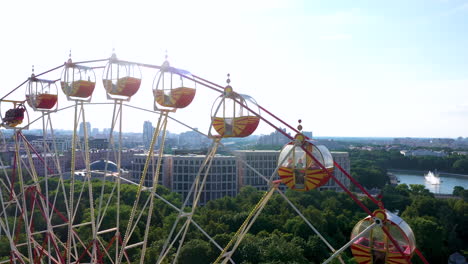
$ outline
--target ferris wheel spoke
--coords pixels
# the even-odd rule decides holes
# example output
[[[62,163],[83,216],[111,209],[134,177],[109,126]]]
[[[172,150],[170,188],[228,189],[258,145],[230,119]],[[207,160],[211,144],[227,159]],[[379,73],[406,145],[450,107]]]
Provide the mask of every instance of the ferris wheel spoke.
[[[336,251],[330,244],[313,225],[287,197],[282,190],[278,188],[277,191],[281,196],[293,209],[304,221],[314,232],[326,245],[332,252]],[[241,163],[247,167],[251,170],[258,176],[268,183],[271,183],[278,170],[279,166],[276,167],[276,168],[269,179],[258,171],[258,170],[253,167],[244,160],[240,159]],[[291,148],[291,149],[288,153],[279,164],[281,164],[285,162],[290,153],[295,148]],[[344,264],[344,261],[339,257],[340,262]]]
[[[135,215],[137,210],[138,204],[140,201],[141,193],[143,189],[143,185],[147,175],[149,165],[153,155],[155,145],[161,132],[161,130],[165,130],[165,125],[167,122],[168,111],[161,111],[156,128],[153,134],[149,149],[148,155],[146,159],[142,174],[140,178],[140,184],[139,182],[137,193],[127,225],[120,252],[116,263],[119,264],[122,260],[123,255],[126,248],[130,239],[130,234],[132,227]],[[160,149],[159,151],[161,152],[164,150]],[[149,215],[153,212],[148,212]]]
[[[177,257],[182,245],[189,226],[194,212],[199,200],[211,166],[213,158],[215,154],[220,143],[220,138],[214,138],[210,150],[206,156],[200,167],[184,202],[179,210],[178,216],[176,219],[165,243],[160,254],[159,262],[163,260],[174,243],[170,243],[172,236],[175,231],[179,221],[182,217],[187,217],[186,221],[179,232],[184,228],[184,232],[180,241],[178,249],[174,261],[176,261]],[[193,200],[191,212],[186,214],[185,209],[189,201],[193,193]],[[202,180],[202,184],[200,187],[200,179],[203,172],[204,176]]]
[[[214,144],[211,151],[207,156],[202,166],[200,167],[199,172],[194,183],[195,189],[193,195],[193,199],[191,211],[187,216],[187,222],[184,231],[180,240],[179,245],[174,258],[173,263],[176,263],[177,259],[182,247],[185,240],[186,235],[190,226],[192,219],[205,186],[213,161],[213,159],[217,151],[218,147],[220,143],[220,138],[214,139]],[[202,172],[204,174],[202,180],[200,185],[200,177]],[[190,197],[190,194],[187,196]]]
[[[148,200],[150,201],[144,234],[143,241],[143,246],[140,254],[140,264],[144,263],[147,245],[147,241],[153,212],[155,195],[158,185],[159,179],[159,175],[161,167],[163,156],[167,132],[167,125],[168,119],[167,121],[168,114],[166,114],[163,123],[163,133],[160,146],[160,150],[159,150],[157,163],[155,171],[153,165],[153,183]],[[154,166],[154,159],[153,164]]]
[[[105,212],[106,212],[109,205],[114,196],[113,195],[115,190],[117,186],[117,182],[114,182],[111,193],[105,206],[104,209],[102,208],[103,202],[104,193],[106,184],[105,183],[105,176],[101,180],[101,192],[99,197],[98,210],[98,214],[97,218],[99,223],[97,230],[98,230],[105,216]],[[111,118],[111,126],[109,134],[109,144],[111,147],[115,158],[115,152],[114,135],[113,137],[115,125],[118,113],[116,109],[117,109],[117,105],[115,102],[113,105],[113,114]],[[107,161],[104,166],[104,176],[107,172],[108,163]],[[110,152],[107,152],[106,156],[106,160],[108,161],[110,157]],[[119,204],[119,200],[117,200],[117,207]],[[119,219],[119,215],[117,213],[116,217]],[[117,229],[120,226],[117,224]]]
[[[268,192],[265,192],[263,196],[259,201],[254,207],[249,214],[237,231],[214,262],[214,264],[220,263],[227,263],[232,256],[244,237],[248,232],[251,227],[264,208],[278,186],[276,185],[272,186]]]

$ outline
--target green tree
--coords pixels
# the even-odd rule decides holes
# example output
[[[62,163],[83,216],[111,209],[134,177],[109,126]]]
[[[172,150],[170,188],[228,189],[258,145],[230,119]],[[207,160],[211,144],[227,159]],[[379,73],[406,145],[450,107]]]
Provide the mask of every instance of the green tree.
[[[428,218],[424,217],[418,217],[407,220],[412,228],[416,238],[416,244],[425,257],[429,260],[430,263],[443,263],[447,261],[448,254],[447,249],[444,245],[444,241],[446,234],[443,229],[439,224],[432,220]]]
[[[454,171],[461,173],[468,173],[468,158],[463,158],[465,159],[460,159],[454,162],[452,166]]]
[[[460,198],[463,194],[464,189],[465,190],[462,186],[455,186],[453,190],[453,195],[456,196],[460,196]]]
[[[185,243],[182,248],[178,260],[179,263],[183,263],[204,264],[209,263],[214,261],[215,255],[211,248],[209,243],[203,240],[194,239]]]

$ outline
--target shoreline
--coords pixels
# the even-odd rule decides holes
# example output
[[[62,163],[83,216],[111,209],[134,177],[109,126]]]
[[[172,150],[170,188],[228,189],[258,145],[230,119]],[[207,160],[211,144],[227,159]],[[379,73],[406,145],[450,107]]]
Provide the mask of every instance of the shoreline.
[[[405,172],[410,173],[414,173],[423,174],[420,176],[425,176],[423,175],[427,173],[427,171],[414,170],[410,170],[392,169],[387,169],[388,173],[397,172],[401,172],[405,173]],[[442,171],[438,171],[439,174],[443,174],[449,176],[449,177],[462,178],[467,178],[468,180],[468,175],[464,174],[449,173],[447,172]]]

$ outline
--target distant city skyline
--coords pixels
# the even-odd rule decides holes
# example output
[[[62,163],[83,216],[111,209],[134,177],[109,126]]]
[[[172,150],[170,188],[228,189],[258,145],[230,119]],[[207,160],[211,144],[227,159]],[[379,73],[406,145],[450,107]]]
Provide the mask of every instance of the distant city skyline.
[[[167,52],[171,65],[188,70],[197,75],[224,86],[227,72],[231,74],[231,84],[235,91],[252,96],[262,106],[296,128],[298,119],[303,119],[304,131],[313,131],[315,137],[410,137],[447,138],[468,137],[468,34],[468,0],[392,1],[388,2],[362,1],[300,1],[291,0],[251,1],[241,0],[234,3],[221,1],[142,1],[131,3],[120,1],[83,2],[70,4],[47,0],[43,1],[4,2],[1,9],[7,11],[0,19],[3,25],[13,25],[4,28],[3,37],[12,41],[2,42],[0,71],[4,73],[1,98],[30,76],[32,64],[37,74],[66,62],[70,50],[74,61],[109,58],[114,48],[119,59],[161,65]],[[193,104],[170,115],[205,134],[209,129],[212,104],[220,94],[199,86]],[[143,80],[141,88],[128,104],[153,110],[152,83],[156,71],[143,68]],[[86,106],[86,121],[99,130],[111,126],[113,105]],[[141,131],[143,121],[149,120],[156,125],[158,115],[124,107],[124,131],[133,132]],[[73,108],[50,115],[55,128],[73,128]],[[102,70],[96,69],[97,85],[91,102],[107,102],[101,80]],[[169,121],[168,130],[178,133],[189,130],[173,121]],[[263,121],[254,134],[268,134],[273,130]],[[59,109],[71,105],[65,98],[57,82],[59,93]],[[24,100],[25,86],[6,99]],[[41,77],[54,80],[60,78],[61,69]],[[108,13],[119,19],[108,25]],[[32,121],[40,115],[29,111]],[[42,122],[38,121],[31,128],[40,128]],[[60,34],[60,39],[54,38],[54,34]],[[279,128],[284,126],[273,121]]]

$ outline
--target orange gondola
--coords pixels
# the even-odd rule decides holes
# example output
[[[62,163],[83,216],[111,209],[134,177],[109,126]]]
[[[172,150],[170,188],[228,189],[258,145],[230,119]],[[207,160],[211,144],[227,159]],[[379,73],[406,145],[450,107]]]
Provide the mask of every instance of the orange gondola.
[[[212,109],[212,126],[222,138],[233,137],[246,137],[252,134],[258,126],[260,121],[259,114],[260,112],[256,102],[251,96],[236,93],[229,84],[231,79],[227,78],[228,85],[225,87],[224,92],[214,103]],[[254,113],[250,112],[252,111],[257,111]],[[249,111],[246,107],[250,109]]]
[[[193,100],[196,93],[196,85],[190,72],[180,69],[175,68],[170,66],[168,61],[166,60],[163,64],[160,71],[157,74],[153,82],[153,94],[155,99],[155,109],[159,109],[156,104],[156,103],[162,107],[175,108],[186,108]]]
[[[95,74],[92,68],[74,64],[70,58],[66,64],[64,70],[62,74],[61,87],[67,98],[69,100],[91,101],[91,99],[96,83],[96,79]]]
[[[58,93],[55,81],[39,79],[32,74],[29,79],[28,86],[26,92],[26,100],[28,104],[33,110],[38,111],[57,111]]]
[[[135,64],[127,62],[119,61],[114,53],[110,59],[104,70],[103,77],[103,84],[106,91],[109,99],[125,100],[129,101],[132,96],[139,90],[141,83],[141,72],[139,66]]]
[[[407,263],[412,256],[416,247],[414,234],[409,225],[402,219],[396,215],[386,210],[379,210],[374,212],[375,218],[369,216],[359,222],[353,229],[351,237],[354,241],[350,247],[356,261],[360,264],[368,264],[372,263],[391,264]],[[364,234],[359,235],[376,220],[373,219],[378,219],[382,224],[374,227],[369,231]],[[383,228],[386,228],[395,242],[403,253],[403,256],[383,230]]]
[[[297,134],[294,141],[291,142],[284,146],[280,153],[278,161],[278,173],[281,181],[291,189],[298,191],[308,191],[319,187],[327,183],[330,177],[328,173],[333,173],[334,168],[332,155],[326,147],[322,145],[318,145],[313,141],[307,138],[302,134]],[[313,155],[315,159],[323,165],[327,171],[323,170],[307,153],[304,149]]]

